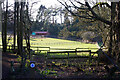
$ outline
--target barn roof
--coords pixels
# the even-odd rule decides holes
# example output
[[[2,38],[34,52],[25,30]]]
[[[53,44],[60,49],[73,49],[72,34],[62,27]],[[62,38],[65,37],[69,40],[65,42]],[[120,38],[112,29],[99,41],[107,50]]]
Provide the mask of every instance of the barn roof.
[[[37,33],[49,33],[47,31],[45,32],[46,31],[41,31],[39,32],[34,32]]]

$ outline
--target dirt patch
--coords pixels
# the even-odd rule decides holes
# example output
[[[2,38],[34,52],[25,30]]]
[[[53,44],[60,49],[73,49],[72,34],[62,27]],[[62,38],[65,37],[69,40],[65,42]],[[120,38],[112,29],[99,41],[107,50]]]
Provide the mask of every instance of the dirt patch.
[[[8,78],[11,76],[11,61],[14,61],[15,62],[14,66],[15,70],[20,64],[17,62],[17,58],[18,56],[17,55],[12,53],[9,53],[5,52],[7,53],[2,53],[2,77],[3,79]]]
[[[77,59],[73,60],[75,59],[64,60],[65,59],[59,60],[55,59],[51,60],[52,59],[48,59],[43,55],[36,55],[33,57],[32,58],[33,61],[36,61],[36,67],[33,69],[29,67],[28,67],[21,72],[17,71],[20,67],[20,63],[17,60],[18,56],[14,54],[10,53],[3,53],[2,58],[2,75],[3,79],[6,78],[12,77],[11,76],[11,72],[10,74],[11,66],[11,61],[15,61],[14,66],[16,73],[15,75],[14,73],[14,77],[17,78],[108,78],[108,73],[104,67],[104,64],[102,64],[99,66],[96,65],[96,62],[93,61],[92,64],[89,65],[87,61],[87,59]],[[118,71],[116,71],[114,75],[114,76],[111,77],[113,78],[119,78],[120,76],[120,72]],[[109,65],[109,69],[110,68],[114,65]]]
[[[96,61],[93,61],[91,64],[90,66],[85,58],[85,60],[83,59],[74,59],[76,60],[71,59],[70,61],[70,58],[68,63],[67,60],[65,60],[61,59],[63,60],[58,59],[60,60],[52,59],[54,60],[48,59],[48,61],[45,57],[37,56],[36,54],[36,58],[34,55],[34,59],[37,63],[38,62],[37,68],[41,74],[45,75],[48,78],[77,78],[75,77],[80,78],[108,78],[108,73],[105,68],[104,69],[105,64],[100,64],[98,67]],[[113,77],[112,75],[112,78],[119,78],[118,75],[120,75],[120,74],[115,73]],[[111,66],[113,65],[109,65],[109,67]],[[45,61],[46,59],[47,61],[47,62]],[[116,72],[118,72],[117,70]]]

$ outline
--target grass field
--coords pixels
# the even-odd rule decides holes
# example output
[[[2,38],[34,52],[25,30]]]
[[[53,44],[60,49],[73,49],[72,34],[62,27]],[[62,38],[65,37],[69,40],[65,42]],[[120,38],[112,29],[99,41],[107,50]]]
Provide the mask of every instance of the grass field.
[[[31,39],[31,46],[38,46],[45,47],[58,48],[67,48],[71,49],[78,48],[97,48],[97,44],[89,44],[83,43],[76,41],[65,40],[52,38],[44,38],[40,39],[42,38],[38,38],[36,39]]]
[[[69,49],[83,48],[98,48],[97,44],[89,44],[83,43],[76,41],[65,40],[52,38],[46,38],[40,39],[42,38],[38,38],[36,39],[31,39],[31,46],[37,46],[44,47],[57,48],[62,48]],[[92,51],[96,51],[98,49],[91,49]],[[84,49],[82,49],[82,50],[83,50]]]
[[[54,48],[60,49],[61,50],[50,50],[50,52],[59,51],[64,51],[63,49],[68,49],[66,50],[65,51],[71,51],[70,49],[74,49],[75,50],[77,48],[89,48],[87,49],[79,49],[82,50],[89,50],[96,51],[99,49],[88,49],[91,48],[98,48],[97,44],[90,44],[84,43],[77,41],[66,40],[53,38],[31,38],[30,41],[32,47],[31,47],[31,49],[36,50],[38,49],[36,48],[32,48],[33,47],[50,47],[51,49]],[[59,53],[59,52],[55,54],[54,53],[48,54],[47,58],[62,58],[60,59],[66,58],[68,57],[68,53]],[[89,56],[89,52],[82,52],[78,53],[69,53],[69,57],[82,56]],[[37,52],[37,51],[34,53],[38,55],[34,55],[31,57],[38,56],[36,57],[41,57],[41,56],[43,57],[47,55],[46,53],[48,52],[45,51]],[[10,40],[8,45],[12,45],[13,43],[13,39]],[[44,50],[48,48],[46,48],[39,48],[39,50]],[[2,44],[2,40],[0,38],[0,45]],[[25,39],[23,42],[23,43],[25,47],[26,42],[25,44]],[[97,56],[97,54],[93,55],[95,56]],[[90,54],[92,55],[94,54]],[[9,50],[9,47],[8,48]],[[32,53],[31,54],[32,56]]]
[[[69,49],[84,48],[89,48],[87,49],[77,49],[80,50],[87,50],[96,51],[99,49],[88,49],[91,48],[98,48],[97,44],[89,44],[83,43],[76,41],[65,40],[52,38],[38,38],[34,39],[31,39],[31,46],[47,47],[49,47],[51,48],[50,52],[51,50],[51,52],[58,51],[72,51],[70,50]],[[56,54],[53,53],[48,55],[50,56],[53,57],[51,56],[58,57],[67,57],[68,55],[69,54],[65,53],[60,54],[62,53],[58,53]],[[81,53],[77,53],[77,55],[82,56],[89,56],[89,53],[87,52],[83,52]],[[70,53],[70,56],[76,56],[76,53]],[[39,48],[39,50],[46,49],[44,48]],[[54,49],[52,50],[52,48],[58,48],[58,50],[55,49],[54,51]],[[37,50],[37,48],[32,48],[33,50]],[[69,50],[62,50],[63,49],[67,49]],[[60,48],[61,50],[59,50]]]
[[[83,43],[76,41],[65,40],[61,39],[51,38],[31,38],[30,40],[31,46],[35,46],[33,47],[37,46],[35,47],[44,47],[57,48],[73,49],[80,48],[98,48],[97,44],[89,44]],[[13,42],[13,40],[10,40],[8,45],[11,45]],[[0,38],[0,45],[2,45],[2,41]],[[92,51],[96,51],[98,49],[91,49]],[[25,45],[25,40],[23,42]],[[85,50],[87,49],[83,49],[81,50]]]

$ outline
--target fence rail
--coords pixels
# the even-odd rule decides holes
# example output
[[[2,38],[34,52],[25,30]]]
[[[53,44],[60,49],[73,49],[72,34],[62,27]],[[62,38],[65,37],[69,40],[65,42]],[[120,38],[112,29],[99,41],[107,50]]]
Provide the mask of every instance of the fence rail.
[[[37,51],[37,52],[40,51],[41,52],[41,51],[47,51],[47,52],[55,51],[56,53],[57,51],[81,51],[82,49],[86,49],[86,50],[92,50],[92,49],[96,49],[96,50],[100,48],[75,48],[75,49],[68,49],[68,48],[51,48],[51,47],[39,47],[39,46],[30,46],[31,49],[33,49],[34,48],[35,49],[34,51]],[[10,51],[10,50],[13,50],[13,46],[12,45],[7,45],[7,49]],[[0,45],[0,48],[3,48],[2,45]],[[103,48],[103,49],[107,49],[107,48]],[[23,46],[23,47],[26,47],[26,46]],[[95,52],[92,52],[92,53],[95,53]],[[17,46],[15,46],[17,48]],[[36,48],[36,49],[35,48]],[[84,51],[85,51],[85,50]]]
[[[89,58],[89,65],[90,65],[92,57],[91,54],[91,50],[83,50],[81,51],[61,51],[51,52],[47,52],[47,59],[68,59],[69,62],[69,58]],[[58,57],[53,57],[49,58],[48,55],[52,53],[52,54],[61,53],[67,53],[69,55],[66,57],[60,57],[62,58]],[[81,53],[82,52],[88,52],[89,54],[89,56],[76,56],[78,55],[74,56],[70,57],[70,55],[69,57],[70,53]]]
[[[58,52],[60,51],[56,52],[58,51],[54,52],[47,52],[50,53],[70,53],[83,52],[91,52],[91,50],[83,50],[81,51],[62,51]]]
[[[41,52],[41,51],[47,51],[47,59],[68,59],[69,60],[69,58],[89,58],[89,64],[90,64],[91,60],[93,57],[91,54],[96,54],[97,52],[93,52],[90,49],[99,49],[99,48],[75,48],[75,49],[68,49],[68,48],[50,48],[50,47],[38,47],[38,46],[32,46],[30,48],[36,48],[36,50],[33,50],[33,51],[37,51],[37,53],[40,51]],[[68,54],[67,57],[62,57],[62,58],[59,57],[51,57],[51,58],[48,57],[48,54],[51,54],[52,53],[52,54],[56,54],[56,53],[67,53]],[[88,52],[89,53],[89,56],[78,56],[78,55],[77,56],[69,56],[71,53],[76,53],[77,54],[77,53]],[[10,51],[10,50],[13,50],[13,46],[10,45],[7,45],[7,49]],[[79,50],[79,49],[88,49],[88,50]],[[0,45],[0,47],[2,47],[2,45]],[[23,46],[23,47],[26,47],[26,46]],[[61,50],[61,51],[58,51],[58,50]],[[17,46],[15,46],[16,48]],[[54,51],[55,49],[56,51]],[[73,50],[72,52],[71,50]],[[103,48],[106,49],[106,48]],[[69,50],[69,51],[66,51]],[[64,50],[66,50],[64,51]],[[63,51],[62,50],[63,50]],[[53,51],[54,51],[54,52]]]

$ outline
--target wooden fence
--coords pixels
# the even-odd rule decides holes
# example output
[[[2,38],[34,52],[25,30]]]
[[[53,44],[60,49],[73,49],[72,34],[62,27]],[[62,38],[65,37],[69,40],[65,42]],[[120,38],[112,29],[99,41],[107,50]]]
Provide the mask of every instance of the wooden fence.
[[[42,51],[46,51],[47,53],[47,59],[68,59],[69,61],[69,58],[88,58],[89,60],[89,64],[91,61],[91,60],[93,57],[94,54],[97,54],[96,50],[95,52],[91,51],[91,49],[100,49],[98,48],[77,48],[73,49],[61,48],[55,48],[45,47],[31,46],[30,48],[35,50],[32,51],[36,52],[34,51],[37,51],[37,53]],[[52,54],[63,53],[67,53],[68,56],[63,58],[59,58],[53,57],[49,58],[48,55],[52,53]],[[71,56],[73,57],[69,56],[69,55],[73,53],[77,53],[75,54],[79,53],[83,53],[81,52],[88,52],[89,54],[89,56]],[[7,45],[7,50],[9,51],[13,51],[13,46],[9,45]],[[0,48],[2,48],[2,45],[0,45]],[[16,48],[17,50],[17,46],[15,46]],[[107,49],[105,48],[104,48],[102,49]],[[26,47],[25,45],[24,47]],[[91,55],[92,53],[93,55]],[[37,49],[35,49],[35,48],[36,48]]]
[[[51,52],[47,52],[47,59],[68,59],[69,62],[69,58],[89,58],[89,65],[91,62],[91,58],[92,60],[91,54],[91,50],[84,50],[80,51],[61,51]],[[63,58],[58,58],[60,57],[56,58],[58,57],[53,57],[49,58],[48,55],[52,53],[52,54],[61,53],[67,53],[69,55],[67,57]],[[81,53],[82,52],[88,52],[89,54],[89,56],[74,56],[70,57],[70,55],[69,57],[70,53]]]
[[[50,51],[48,52],[53,51],[55,50],[56,51],[74,51],[85,50],[89,50],[94,49],[98,50],[100,48],[77,48],[73,49],[63,48],[56,48],[44,47],[32,46],[29,48],[33,49],[31,48],[35,48],[37,49],[33,51],[38,51],[36,52],[41,51]],[[7,45],[7,48],[9,51],[13,49],[13,46],[11,45]],[[0,45],[0,48],[2,48],[2,45]],[[108,48],[104,48],[102,49],[106,49]],[[16,48],[18,47],[16,46],[15,46]],[[22,46],[25,47],[27,46]]]

